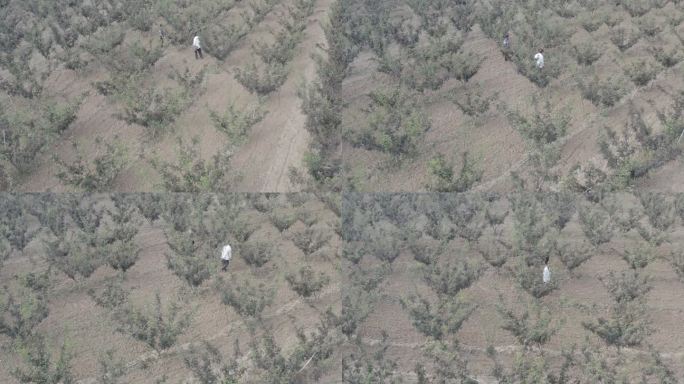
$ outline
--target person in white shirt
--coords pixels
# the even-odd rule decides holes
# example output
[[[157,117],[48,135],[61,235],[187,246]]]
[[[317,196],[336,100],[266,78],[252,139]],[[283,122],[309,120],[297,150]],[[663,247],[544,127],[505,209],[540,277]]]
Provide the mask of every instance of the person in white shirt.
[[[510,35],[507,31],[504,35],[503,42],[503,47],[502,51],[504,56],[505,61],[509,61],[511,56],[510,41]]]
[[[232,257],[232,250],[230,245],[226,244],[222,249],[221,255],[222,265],[223,263],[222,270],[222,271],[226,271],[228,267],[230,261]]]
[[[201,59],[203,58],[201,45],[199,36],[196,35],[193,40],[193,46],[195,54],[195,58],[198,59],[198,58]]]
[[[536,63],[537,68],[541,70],[544,66],[544,63],[543,48],[540,48],[538,52],[538,53],[535,54],[534,59]]]
[[[545,262],[545,266],[543,272],[543,282],[546,284],[550,282],[550,271],[548,265],[549,259],[548,256]]]
[[[166,34],[163,28],[162,24],[160,24],[159,28],[159,34],[162,48],[164,46],[164,42]]]

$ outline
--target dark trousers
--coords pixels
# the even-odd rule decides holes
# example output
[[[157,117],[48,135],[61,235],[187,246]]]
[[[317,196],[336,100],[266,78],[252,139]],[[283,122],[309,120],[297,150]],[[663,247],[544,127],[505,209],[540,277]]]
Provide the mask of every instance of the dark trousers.
[[[195,48],[195,57],[196,59],[201,58],[199,59],[203,58],[202,51],[202,49],[201,48],[197,48],[196,50]]]
[[[226,271],[229,265],[230,260],[228,260],[222,259],[222,271]]]

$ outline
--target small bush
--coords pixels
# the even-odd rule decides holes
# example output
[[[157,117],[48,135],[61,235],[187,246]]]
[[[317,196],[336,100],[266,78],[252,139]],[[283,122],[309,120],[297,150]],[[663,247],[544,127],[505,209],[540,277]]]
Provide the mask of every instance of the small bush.
[[[188,105],[190,96],[186,90],[182,89],[160,89],[140,87],[139,81],[132,81],[124,87],[117,97],[123,104],[123,119],[129,124],[137,124],[146,128],[146,133],[152,138],[156,138],[168,130]]]
[[[275,289],[267,288],[262,282],[257,286],[251,285],[247,279],[243,282],[227,283],[221,289],[221,299],[223,304],[231,306],[240,316],[252,318],[256,319],[260,319],[265,308],[271,305],[275,294]]]
[[[424,269],[424,279],[429,287],[433,289],[438,295],[442,295],[448,297],[455,297],[461,291],[471,286],[480,276],[482,271],[480,267],[471,263],[460,260],[458,262],[452,263],[447,263],[443,265],[433,264]]]
[[[642,59],[632,63],[625,68],[625,72],[637,86],[644,86],[648,84],[651,80],[655,79],[659,69],[652,61]]]
[[[281,233],[286,230],[294,224],[298,219],[294,213],[288,212],[275,211],[271,213],[270,218],[272,223]]]
[[[201,347],[191,347],[184,359],[185,366],[190,370],[193,376],[199,384],[235,384],[239,382],[245,370],[239,367],[237,362],[240,356],[238,340],[235,338],[235,356],[231,359],[227,359],[223,357],[218,349],[207,342],[202,342]]]
[[[266,64],[263,69],[259,69],[255,63],[253,63],[244,68],[237,68],[235,74],[235,79],[252,93],[260,95],[267,95],[279,89],[286,80],[288,73],[288,68],[284,65],[277,63]]]
[[[77,237],[69,240],[64,240],[46,241],[46,255],[51,264],[55,266],[70,278],[76,281],[78,277],[86,279],[102,264],[102,259],[99,252],[97,240],[91,240],[87,234],[81,234]]]
[[[463,91],[456,89],[449,95],[449,99],[455,104],[467,115],[472,117],[476,116],[480,116],[486,113],[489,109],[492,102],[497,98],[497,94],[494,94],[488,97],[484,97],[480,92],[472,92],[467,90]]]
[[[210,28],[203,32],[204,38],[203,42],[207,52],[220,60],[225,60],[232,51],[236,48],[238,44],[247,34],[249,30],[244,24],[237,22],[227,26],[220,23],[213,23]]]
[[[576,59],[578,63],[582,65],[589,66],[595,62],[601,57],[604,50],[601,46],[595,45],[590,39],[579,44],[573,46],[573,52]]]
[[[217,153],[209,160],[202,159],[198,148],[199,139],[196,135],[190,144],[185,144],[181,138],[177,138],[177,163],[164,162],[154,158],[150,160],[151,165],[158,171],[162,179],[162,188],[169,192],[218,192],[227,190],[232,178],[237,176],[232,173],[232,169],[229,165],[232,156],[231,152],[222,150]]]
[[[595,247],[599,246],[610,241],[613,235],[614,229],[613,223],[609,214],[602,209],[596,207],[582,206],[579,210],[579,217],[583,232],[591,244]]]
[[[92,288],[88,290],[88,295],[94,300],[97,305],[106,309],[114,310],[115,309],[120,308],[128,301],[129,292],[123,288],[120,280],[116,279],[112,279],[107,282],[102,290],[99,294]]]
[[[500,302],[497,306],[497,310],[504,322],[503,329],[511,333],[523,347],[528,348],[533,345],[540,347],[547,343],[557,332],[559,327],[553,323],[553,317],[550,311],[537,304],[534,304],[532,310],[528,309],[526,304],[524,309],[521,313],[505,305],[503,298],[500,298]]]
[[[675,272],[681,280],[684,280],[684,252],[672,252],[670,260],[670,262]]]
[[[598,336],[607,344],[619,348],[637,346],[641,344],[653,331],[650,325],[650,321],[647,317],[647,309],[643,303],[637,302],[630,302],[621,304],[615,305],[612,311],[612,317],[607,318],[599,317],[595,322],[582,322],[584,327]]]
[[[541,110],[535,101],[535,111],[532,116],[525,116],[516,112],[509,113],[509,119],[518,132],[526,139],[532,142],[536,147],[540,148],[557,141],[566,134],[568,125],[571,117],[564,111],[553,111],[550,102],[547,101]]]
[[[419,141],[422,136],[431,126],[430,118],[422,109],[418,107],[409,93],[400,89],[396,89],[388,92],[376,91],[370,94],[371,102],[367,127],[355,138],[356,143],[369,149],[380,150],[393,156],[396,161],[406,156],[415,156]]]
[[[125,241],[117,240],[112,243],[107,245],[104,251],[104,257],[109,266],[116,270],[120,271],[124,273],[134,265],[138,260],[141,249],[132,241]]]
[[[668,68],[674,67],[676,65],[681,61],[682,61],[683,57],[681,50],[677,48],[666,49],[662,47],[656,47],[651,50],[655,58],[663,67]]]
[[[211,263],[206,254],[200,253],[200,242],[195,240],[191,234],[172,231],[167,237],[167,242],[172,253],[166,253],[167,264],[168,268],[177,276],[182,279],[192,287],[199,287],[202,283],[210,278],[213,269]]]
[[[560,255],[560,259],[563,264],[568,270],[572,271],[588,260],[592,257],[593,250],[589,248],[587,244],[583,243],[581,245],[573,246],[569,244],[561,245],[558,248]]]
[[[639,274],[635,269],[628,271],[624,271],[619,274],[611,271],[606,278],[601,279],[610,295],[615,302],[619,304],[641,300],[643,300],[648,293],[652,288],[650,280],[647,276]]]
[[[320,249],[327,244],[332,236],[330,232],[321,228],[310,227],[294,234],[292,240],[297,247],[303,251],[306,256],[312,255],[312,254]]]
[[[477,166],[466,151],[463,155],[463,162],[457,178],[454,173],[453,164],[447,162],[443,155],[439,154],[428,162],[428,166],[429,172],[434,181],[426,187],[435,192],[464,192],[470,189],[481,180],[484,171]]]
[[[59,171],[56,175],[61,182],[65,184],[87,192],[102,192],[111,188],[114,181],[127,164],[127,150],[117,138],[111,143],[104,143],[100,138],[96,138],[97,152],[93,155],[89,155],[93,160],[92,164],[87,161],[76,142],[72,143],[76,154],[76,158],[73,163],[68,163],[55,156],[53,158],[55,162],[59,167]]]
[[[152,348],[158,351],[166,350],[174,345],[179,337],[187,330],[191,323],[191,316],[189,312],[181,312],[181,306],[176,302],[172,302],[167,305],[166,309],[162,308],[161,299],[159,293],[155,294],[154,308],[150,311],[132,307],[125,308],[119,311],[115,316],[119,322],[118,332],[127,333],[134,338],[145,343]]]
[[[619,102],[626,93],[626,86],[624,82],[621,78],[613,77],[605,80],[601,80],[595,75],[592,80],[586,82],[580,81],[579,86],[582,92],[583,97],[591,102],[596,106],[612,107]]]
[[[264,241],[255,241],[251,242],[248,242],[242,245],[240,249],[240,253],[243,258],[250,266],[259,268],[263,266],[271,260],[277,255],[277,252],[271,243]]]
[[[447,300],[441,300],[434,305],[424,298],[416,295],[413,295],[402,301],[402,305],[408,312],[414,326],[417,330],[426,336],[436,340],[442,340],[450,335],[455,335],[464,323],[470,316],[475,309],[473,305],[466,303],[462,300],[457,298],[450,298]]]
[[[639,40],[641,33],[633,29],[628,29],[624,27],[611,28],[610,37],[611,42],[623,52],[633,46]]]
[[[659,21],[653,17],[647,17],[639,19],[638,25],[639,23],[639,28],[645,36],[653,37],[660,33],[662,29],[662,25],[660,21]]]
[[[234,104],[231,104],[222,115],[214,111],[210,111],[210,117],[215,128],[225,134],[237,144],[245,140],[251,128],[256,124],[262,120],[267,113],[260,105],[249,108],[243,111],[236,108]]]
[[[483,60],[476,55],[470,52],[467,53],[463,52],[452,53],[443,60],[441,65],[449,72],[449,74],[455,78],[464,82],[468,82],[478,71]]]
[[[579,18],[580,23],[585,30],[590,33],[595,31],[599,29],[605,22],[605,15],[593,12],[591,13],[586,13],[582,14]]]
[[[298,274],[291,273],[286,276],[286,280],[290,285],[291,288],[300,296],[307,298],[317,294],[326,286],[330,283],[330,278],[324,273],[320,271],[317,275],[310,266],[303,266],[298,272]]]
[[[41,335],[37,335],[23,341],[19,349],[28,369],[16,368],[11,371],[12,376],[22,383],[61,384],[71,384],[76,382],[71,372],[71,362],[74,355],[68,351],[65,344],[62,345],[57,360],[54,359],[46,344],[45,337]]]

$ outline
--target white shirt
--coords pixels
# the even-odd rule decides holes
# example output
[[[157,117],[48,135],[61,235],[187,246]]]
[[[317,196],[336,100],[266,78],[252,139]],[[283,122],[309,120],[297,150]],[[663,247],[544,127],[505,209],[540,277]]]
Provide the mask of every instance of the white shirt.
[[[536,66],[539,68],[543,68],[544,66],[544,57],[542,53],[537,53],[536,55],[535,53],[534,59],[536,62]]]
[[[546,283],[550,282],[550,271],[548,267],[549,266],[545,266],[543,272],[543,282]]]
[[[199,36],[195,36],[193,40],[193,47],[197,49],[201,49],[200,41]]]
[[[230,260],[232,257],[232,250],[230,245],[226,244],[222,249],[221,258],[223,260]]]

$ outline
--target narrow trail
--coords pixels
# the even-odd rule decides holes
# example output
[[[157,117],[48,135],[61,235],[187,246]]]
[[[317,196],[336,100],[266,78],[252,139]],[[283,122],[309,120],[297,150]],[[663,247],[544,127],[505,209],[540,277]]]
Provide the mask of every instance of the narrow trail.
[[[301,101],[297,95],[297,91],[302,82],[309,83],[316,78],[316,64],[311,55],[317,50],[317,46],[325,44],[325,39],[321,24],[326,19],[331,0],[321,0],[316,4],[314,15],[309,19],[304,38],[298,48],[298,54],[290,64],[292,70],[287,80],[280,89],[271,99],[267,107],[269,113],[261,123],[254,127],[250,140],[235,154],[233,161],[237,168],[242,170],[245,178],[240,187],[240,191],[261,192],[290,192],[294,189],[289,180],[288,173],[291,167],[300,168],[308,145],[309,135],[305,128],[306,117],[301,110]]]

